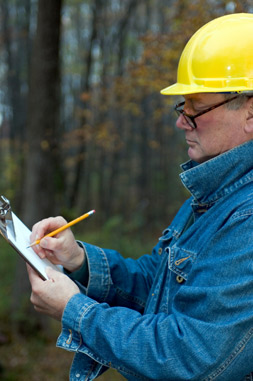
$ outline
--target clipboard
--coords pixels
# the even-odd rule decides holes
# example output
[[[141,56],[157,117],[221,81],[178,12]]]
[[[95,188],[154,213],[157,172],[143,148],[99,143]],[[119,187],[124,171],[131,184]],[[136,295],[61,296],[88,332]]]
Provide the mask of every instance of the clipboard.
[[[23,222],[12,212],[11,207],[9,200],[6,197],[2,196],[0,198],[0,232],[3,237],[16,251],[40,276],[44,281],[49,279],[46,273],[46,268],[50,267],[57,271],[63,272],[62,266],[53,264],[47,259],[41,259],[34,251],[31,247],[27,247],[30,245],[30,238],[31,232]]]

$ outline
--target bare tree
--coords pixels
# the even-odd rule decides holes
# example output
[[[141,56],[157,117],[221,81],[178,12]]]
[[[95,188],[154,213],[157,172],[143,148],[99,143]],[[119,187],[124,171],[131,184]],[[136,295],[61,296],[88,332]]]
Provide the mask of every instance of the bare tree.
[[[22,206],[22,217],[26,224],[31,227],[33,223],[43,218],[52,214],[56,208],[57,182],[59,179],[59,154],[58,150],[59,116],[59,59],[60,37],[61,14],[62,0],[56,0],[47,2],[39,0],[38,8],[37,31],[32,52],[28,109],[28,117],[26,141],[27,145],[24,186],[24,190]],[[20,302],[23,296],[29,289],[29,284],[23,262],[18,262],[16,277],[14,297],[15,313],[20,306]]]

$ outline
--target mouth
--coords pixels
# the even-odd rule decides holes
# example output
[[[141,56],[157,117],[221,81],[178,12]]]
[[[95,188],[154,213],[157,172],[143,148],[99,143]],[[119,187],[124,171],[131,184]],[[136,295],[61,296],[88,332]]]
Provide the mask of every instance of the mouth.
[[[196,141],[186,138],[186,142],[188,145],[192,145],[198,143]]]

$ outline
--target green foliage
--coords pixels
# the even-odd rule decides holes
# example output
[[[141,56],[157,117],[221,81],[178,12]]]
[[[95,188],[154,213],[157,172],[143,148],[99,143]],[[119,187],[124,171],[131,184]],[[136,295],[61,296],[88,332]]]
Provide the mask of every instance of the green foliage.
[[[0,190],[1,194],[5,195],[11,200],[13,200],[20,185],[22,173],[21,165],[22,159],[22,155],[19,153],[20,151],[19,145],[9,139],[0,139],[0,151],[1,169],[0,186]]]
[[[81,240],[104,248],[109,248],[118,251],[125,257],[138,258],[141,254],[151,253],[152,249],[156,242],[157,237],[154,233],[149,235],[144,232],[142,228],[143,224],[142,216],[137,215],[128,223],[125,222],[123,216],[118,215],[108,219],[102,228],[91,231],[85,229],[85,233],[80,233],[76,234],[76,237]]]
[[[1,235],[0,237],[0,321],[10,321],[9,317],[11,304],[11,298],[14,279],[15,267],[17,255],[16,253],[4,239]]]

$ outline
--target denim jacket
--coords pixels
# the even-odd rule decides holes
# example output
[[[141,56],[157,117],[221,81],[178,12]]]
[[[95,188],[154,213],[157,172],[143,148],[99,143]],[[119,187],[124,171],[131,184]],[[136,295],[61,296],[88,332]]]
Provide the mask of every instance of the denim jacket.
[[[221,381],[252,380],[253,362],[253,174],[253,140],[199,165],[190,161],[182,166],[184,171],[180,176],[184,185],[192,195],[180,209],[170,226],[166,229],[150,255],[145,255],[136,260],[123,258],[118,252],[83,243],[89,267],[89,280],[87,289],[71,298],[65,309],[62,320],[62,330],[56,345],[75,353],[69,380],[92,380],[109,367],[116,368],[127,380],[172,380]],[[194,222],[186,229],[187,224],[192,217]]]

